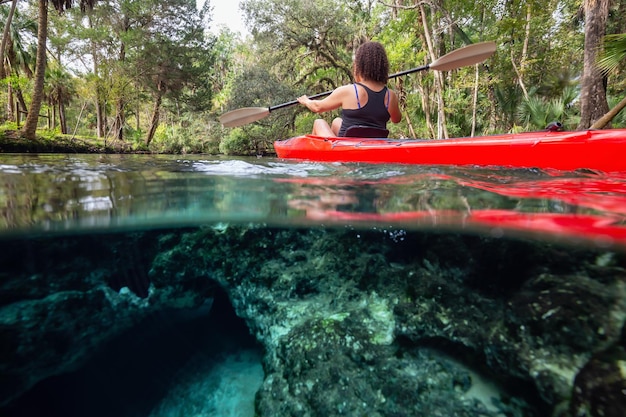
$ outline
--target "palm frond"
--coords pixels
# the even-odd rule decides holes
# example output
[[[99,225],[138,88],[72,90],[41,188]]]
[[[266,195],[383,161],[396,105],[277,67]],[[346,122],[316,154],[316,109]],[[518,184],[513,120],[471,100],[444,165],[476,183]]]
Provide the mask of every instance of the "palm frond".
[[[605,36],[604,41],[604,50],[598,61],[598,67],[606,74],[610,73],[618,67],[622,61],[626,60],[626,34],[614,34]]]

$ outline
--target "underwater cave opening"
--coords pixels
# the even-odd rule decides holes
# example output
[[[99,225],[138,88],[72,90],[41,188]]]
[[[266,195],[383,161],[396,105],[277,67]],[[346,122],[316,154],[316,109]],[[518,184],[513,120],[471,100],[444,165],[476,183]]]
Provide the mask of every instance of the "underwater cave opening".
[[[187,415],[181,410],[193,407],[197,413],[202,411],[210,415],[233,415],[230,411],[221,412],[219,408],[238,409],[247,408],[250,413],[237,415],[253,415],[254,395],[262,382],[261,349],[251,334],[244,320],[237,316],[225,292],[217,288],[210,311],[187,312],[173,311],[161,312],[153,315],[104,345],[79,369],[70,373],[53,376],[39,382],[29,391],[0,411],[0,415],[7,417],[33,417],[38,416],[57,417],[143,417],[161,415]]]
[[[470,387],[466,394],[483,402],[488,409],[493,407],[494,401],[499,402],[501,406],[507,403],[513,403],[516,407],[520,406],[540,415],[551,415],[551,407],[541,397],[536,387],[529,381],[505,375],[489,365],[485,352],[478,352],[457,342],[452,341],[443,337],[427,337],[417,340],[412,340],[401,335],[396,340],[398,350],[395,355],[400,356],[412,351],[426,350],[444,362],[450,362],[467,371],[470,376]]]

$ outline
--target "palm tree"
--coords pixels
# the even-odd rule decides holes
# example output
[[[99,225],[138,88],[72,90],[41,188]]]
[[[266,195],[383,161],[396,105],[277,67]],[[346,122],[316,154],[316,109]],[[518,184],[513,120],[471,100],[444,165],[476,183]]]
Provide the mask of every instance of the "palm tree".
[[[517,118],[522,124],[522,128],[527,131],[538,130],[543,130],[550,122],[561,122],[566,128],[570,128],[578,123],[577,116],[575,115],[573,103],[577,97],[577,89],[573,86],[567,86],[562,91],[560,97],[548,98],[540,97],[532,88],[528,98],[523,99],[517,108]]]
[[[9,35],[12,19],[16,9],[17,0],[12,0],[11,7],[4,28],[2,40],[0,46],[0,80],[5,79],[6,75],[4,64],[4,59],[7,45],[8,41]]]
[[[599,59],[598,64],[599,68],[606,74],[617,69],[620,64],[626,59],[626,34],[617,34],[613,35],[606,35],[604,45],[605,46],[603,56]],[[626,96],[621,101],[591,126],[591,128],[598,129],[605,127],[616,115],[626,107]]]
[[[34,83],[32,99],[26,121],[21,131],[23,136],[29,139],[34,139],[36,135],[36,131],[39,117],[39,113],[43,99],[43,93],[46,63],[46,48],[48,21],[48,0],[38,0],[38,26],[36,66]],[[59,13],[72,6],[74,2],[73,0],[51,0],[52,4]],[[84,10],[93,8],[97,0],[80,0],[80,9]]]
[[[626,59],[626,33],[621,34],[605,35],[604,42],[604,52],[601,58],[599,59],[598,64],[601,70],[607,73],[617,69],[620,64]]]
[[[22,128],[22,135],[29,139],[34,139],[36,135],[36,130],[38,123],[39,113],[43,97],[43,91],[46,61],[46,52],[47,26],[48,0],[38,0],[38,40],[36,60],[35,77],[33,96],[25,124]]]
[[[68,134],[65,113],[65,106],[70,103],[74,89],[72,79],[69,73],[57,67],[47,70],[47,88],[45,88],[45,96],[49,105],[50,105],[53,110],[53,116],[48,120],[52,121],[52,126],[54,126],[54,121],[57,115],[58,116],[61,133]]]
[[[584,0],[583,4],[585,19],[584,64],[581,85],[580,101],[581,105],[581,117],[578,129],[580,130],[589,128],[593,123],[604,115],[608,110],[604,75],[598,70],[597,63],[597,59],[606,29],[607,20],[609,15],[609,6],[610,0]]]
[[[5,47],[3,65],[0,65],[0,69],[4,72],[4,77],[10,77],[7,81],[7,111],[8,119],[15,122],[19,125],[19,116],[20,112],[26,112],[27,107],[25,103],[20,85],[20,78],[23,74],[30,79],[34,76],[31,68],[34,64],[33,54],[31,50],[33,45],[28,43],[24,34],[36,34],[37,30],[36,23],[29,19],[25,19],[20,14],[18,9],[11,18],[10,26],[3,39],[6,43]],[[16,99],[19,106],[16,106]]]

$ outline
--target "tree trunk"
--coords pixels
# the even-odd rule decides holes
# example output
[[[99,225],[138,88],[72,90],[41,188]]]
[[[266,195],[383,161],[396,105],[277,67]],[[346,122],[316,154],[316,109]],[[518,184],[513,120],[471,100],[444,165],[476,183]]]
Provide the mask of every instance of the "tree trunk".
[[[105,124],[104,105],[103,100],[101,97],[100,89],[97,87],[95,106],[96,104],[97,137],[100,139],[105,136]]]
[[[0,80],[3,80],[7,75],[5,71],[4,62],[6,47],[8,42],[11,23],[13,18],[17,3],[17,0],[12,0],[11,8],[9,12],[3,33],[2,42],[0,45]]]
[[[119,96],[117,99],[116,106],[116,112],[114,126],[114,134],[116,139],[123,142],[124,138],[123,130],[125,123],[125,101],[123,88],[118,92]],[[125,51],[125,44],[123,41],[121,44],[118,58],[119,62],[124,63],[126,54]],[[129,27],[130,23],[126,23],[126,27]],[[126,17],[125,22],[129,21]]]
[[[401,77],[397,80],[396,85],[396,94],[397,92],[400,108],[406,121],[409,131],[409,137],[416,138],[416,134],[409,114],[406,110],[406,93],[404,83],[405,79]]]
[[[11,83],[8,83],[7,88],[7,108],[6,106],[7,116],[9,121],[16,121],[16,117],[15,116],[14,111],[16,104]]]
[[[444,92],[443,77],[440,71],[434,71],[435,88],[437,99],[437,110],[438,118],[436,139],[448,138],[448,134],[446,120],[445,111]],[[435,61],[436,59],[427,20],[425,11],[423,6],[420,2],[419,10],[421,15],[426,43],[427,43],[431,62]]]
[[[124,112],[125,104],[124,100],[121,96],[116,103],[116,112],[114,124],[114,135],[117,140],[122,141],[124,140],[124,135],[123,130],[125,122],[125,116]]]
[[[135,117],[135,130],[139,131],[141,127],[140,122],[140,110],[141,112],[140,104],[139,100],[136,99],[135,102],[136,102]]]
[[[98,139],[104,138],[106,130],[106,127],[104,111],[104,99],[102,96],[102,90],[100,87],[99,76],[100,78],[99,69],[99,58],[98,49],[96,43],[92,41],[91,46],[93,61],[93,70],[96,80],[95,102],[96,116],[96,131]],[[94,28],[91,16],[88,14],[88,23],[90,28]]]
[[[59,102],[58,108],[59,116],[59,121],[61,132],[62,134],[66,134],[68,133],[66,116],[65,112],[65,108],[62,102]]]
[[[33,95],[31,103],[25,123],[21,131],[23,136],[28,139],[34,139],[36,136],[36,131],[38,124],[39,113],[43,99],[44,80],[46,64],[46,47],[48,15],[48,0],[38,0],[39,7],[38,28],[38,41],[37,48],[36,67],[34,81]]]
[[[431,116],[430,111],[431,113],[429,98],[429,92],[421,85],[424,83],[418,83],[417,87],[420,92],[421,102],[422,100],[422,106],[424,113],[426,126],[431,138],[437,138],[435,130],[432,124]]]
[[[609,111],[608,104],[606,97],[606,78],[597,67],[596,63],[598,55],[603,45],[603,40],[606,30],[606,24],[608,17],[610,0],[584,0],[585,22],[584,63],[580,97],[581,107],[581,119],[577,130],[583,130],[588,128],[597,120]]]
[[[472,102],[472,117],[471,132],[470,136],[473,137],[475,136],[477,121],[477,107],[479,87],[479,66],[475,64],[475,79],[473,95]]]
[[[161,85],[159,86],[154,106],[151,120],[150,127],[146,140],[146,145],[149,145],[154,137],[157,128],[159,123],[159,116],[163,93]]]
[[[417,138],[417,136],[413,127],[413,125],[408,111],[405,114],[405,119],[409,128],[409,137],[416,138]]]
[[[529,94],[524,82],[523,77],[527,64],[528,52],[528,48],[531,31],[532,5],[528,4],[527,9],[525,32],[525,36],[522,48],[521,56],[519,61],[519,68],[516,63],[513,48],[510,49],[511,59],[512,66],[515,72],[517,77],[518,83],[523,93],[525,100],[529,101]]]
[[[17,98],[18,105],[17,108],[18,110],[16,115],[19,119],[19,111],[21,111],[26,112],[27,108],[23,94],[22,90],[21,89],[18,84],[18,86],[14,86],[14,91]]]
[[[602,129],[611,122],[614,117],[626,107],[626,96],[612,109],[595,122],[594,124],[590,126],[590,129]]]

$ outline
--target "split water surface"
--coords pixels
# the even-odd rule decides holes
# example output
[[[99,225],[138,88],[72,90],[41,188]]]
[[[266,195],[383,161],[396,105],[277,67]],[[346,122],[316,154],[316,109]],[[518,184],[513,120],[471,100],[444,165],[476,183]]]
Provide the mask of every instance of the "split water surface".
[[[415,415],[496,416],[622,416],[626,410],[626,273],[626,173],[501,168],[322,163],[261,158],[220,158],[204,156],[0,154],[0,416],[411,416]]]

